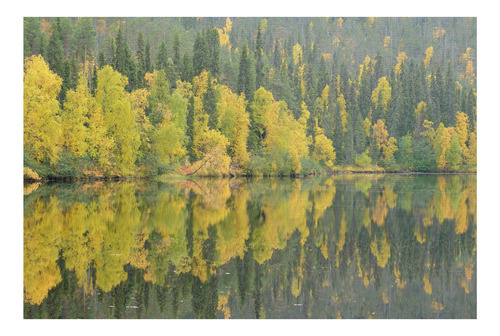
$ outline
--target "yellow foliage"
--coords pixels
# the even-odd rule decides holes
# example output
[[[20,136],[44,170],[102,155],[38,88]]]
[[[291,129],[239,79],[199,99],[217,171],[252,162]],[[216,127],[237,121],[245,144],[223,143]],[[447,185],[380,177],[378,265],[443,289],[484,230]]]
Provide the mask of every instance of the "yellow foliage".
[[[59,268],[57,264],[61,239],[61,225],[63,220],[59,203],[56,197],[50,197],[46,202],[41,199],[37,199],[32,205],[33,215],[24,218],[24,301],[34,305],[39,305],[47,296],[50,289],[54,287],[62,280]]]
[[[417,107],[415,110],[415,116],[417,121],[420,121],[422,117],[425,117],[425,114],[427,110],[427,103],[423,101],[421,101],[417,106]]]
[[[249,114],[246,110],[246,102],[243,95],[237,95],[231,92],[231,90],[225,86],[221,86],[220,91],[220,98],[217,104],[217,109],[219,117],[219,127],[224,135],[227,137],[230,143],[229,147],[232,154],[233,160],[237,165],[244,166],[248,161],[250,156],[247,147],[247,142],[249,131],[250,119]]]
[[[41,180],[40,176],[34,171],[29,168],[25,167],[23,169],[23,177],[24,179],[35,180]]]
[[[383,239],[379,240],[376,235],[370,245],[370,247],[371,253],[376,257],[377,261],[377,265],[382,268],[386,268],[385,267],[391,255],[390,247],[390,243],[387,241],[387,237],[384,231],[382,238]]]
[[[457,111],[456,114],[456,130],[458,134],[461,149],[464,157],[467,161],[471,161],[469,150],[466,143],[469,138],[468,130],[469,128],[469,119],[468,115],[463,112]]]
[[[375,123],[372,127],[373,131],[374,138],[375,136],[376,143],[378,150],[381,150],[383,147],[387,142],[387,138],[389,134],[386,128],[384,120],[380,119],[378,119],[376,125]]]
[[[439,148],[440,152],[437,164],[438,169],[442,170],[446,168],[449,163],[448,163],[446,159],[446,155],[449,150],[451,146],[452,137],[457,133],[453,127],[444,127],[443,123],[440,123],[440,125],[436,131],[436,139],[435,137],[436,144]]]
[[[293,277],[291,285],[291,289],[292,295],[296,298],[298,297],[301,291],[301,279],[300,281],[297,277]]]
[[[344,19],[340,17],[341,18],[338,18],[336,22],[337,22],[337,26],[338,28],[342,28],[344,20]]]
[[[431,46],[427,48],[425,52],[424,65],[427,68],[429,65],[433,56],[434,50],[432,46]]]
[[[31,183],[27,185],[24,186],[23,191],[23,195],[26,196],[30,194],[36,190],[38,189],[38,187],[42,184],[39,182],[35,182],[37,183]]]
[[[401,72],[402,68],[402,65],[408,58],[405,52],[400,52],[397,57],[397,63],[395,67],[395,73],[397,77]]]
[[[227,155],[227,151],[226,149],[229,143],[226,137],[218,131],[205,128],[195,139],[195,150],[202,159],[194,163],[191,170],[192,171],[202,175],[227,175],[229,171],[229,166],[232,159]]]
[[[90,105],[93,98],[90,94],[89,90],[83,77],[80,76],[78,86],[73,90],[69,90],[66,94],[66,99],[64,103],[64,108],[62,112],[62,132],[63,144],[74,156],[83,156],[87,149],[87,130],[84,124],[89,122],[87,116],[89,113]]]
[[[433,123],[432,121],[424,120],[423,125],[424,131],[419,134],[423,136],[427,139],[427,143],[431,146],[433,146],[434,141],[436,134],[436,133],[433,127]]]
[[[53,165],[57,162],[60,149],[61,133],[61,123],[59,115],[60,110],[57,98],[61,88],[62,80],[59,76],[51,71],[42,56],[36,56],[34,55],[25,59],[24,66],[24,96],[24,146],[29,148],[32,152],[34,159],[40,162],[47,160]]]
[[[430,282],[429,278],[427,274],[426,273],[423,277],[424,287],[425,294],[426,293],[430,295],[432,294],[432,284]]]
[[[392,89],[385,76],[378,79],[378,86],[373,90],[371,98],[372,101],[375,106],[375,109],[379,108],[379,105],[384,114],[387,110],[389,101],[391,100]]]
[[[229,290],[226,295],[219,295],[217,310],[221,311],[224,313],[224,317],[225,319],[229,319],[231,317],[231,313],[230,309],[228,305],[228,300],[231,293]]]
[[[303,62],[303,53],[301,45],[298,42],[293,48],[293,56],[294,64],[296,65]]]
[[[98,82],[96,90],[96,100],[102,107],[104,119],[104,124],[107,129],[109,134],[114,141],[115,146],[113,147],[115,166],[119,175],[129,175],[133,172],[140,142],[140,137],[137,126],[137,119],[135,111],[131,108],[130,94],[125,91],[125,87],[129,80],[110,66],[104,66],[98,73]]]
[[[437,302],[436,299],[433,299],[432,304],[432,310],[435,312],[444,310],[444,306],[440,303]]]
[[[467,163],[472,165],[476,165],[477,163],[477,142],[476,133],[472,131],[469,135],[469,143],[468,156],[466,159]]]
[[[231,44],[229,34],[232,29],[232,24],[231,20],[227,17],[225,27],[221,29],[217,28],[218,33],[219,35],[220,45],[222,45],[222,46],[226,45],[229,51],[230,51],[232,47]]]
[[[386,292],[384,291],[382,294],[382,301],[384,304],[388,304],[390,301],[388,296]]]
[[[363,126],[364,134],[367,138],[369,138],[371,133],[371,128],[372,126],[370,120],[367,118],[365,118],[363,122]]]
[[[391,42],[391,36],[387,35],[389,36],[385,36],[383,42],[383,46],[385,47],[389,47]]]
[[[382,146],[382,149],[385,160],[390,161],[393,157],[394,153],[398,150],[397,145],[397,141],[394,137],[390,137],[387,142],[387,143]]]
[[[343,94],[340,94],[337,99],[338,109],[339,107],[341,121],[342,129],[342,135],[346,134],[347,118],[348,116],[346,108],[346,102]]]
[[[312,155],[312,157],[319,163],[323,163],[329,168],[333,167],[336,158],[336,154],[334,148],[332,144],[332,140],[328,139],[324,134],[320,134],[315,137],[314,149]]]
[[[445,29],[437,27],[434,27],[433,33],[433,37],[434,41],[436,41],[440,39],[446,33]]]
[[[327,83],[324,88],[321,94],[321,99],[324,106],[325,106],[325,110],[328,110],[329,95],[330,89],[330,87]]]

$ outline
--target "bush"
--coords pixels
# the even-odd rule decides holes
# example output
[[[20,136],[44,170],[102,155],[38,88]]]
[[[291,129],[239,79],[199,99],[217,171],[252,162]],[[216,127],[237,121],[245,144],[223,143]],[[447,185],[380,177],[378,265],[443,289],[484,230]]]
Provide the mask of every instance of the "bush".
[[[355,161],[355,165],[359,167],[365,167],[371,165],[372,161],[371,157],[368,154],[368,150],[367,150],[360,155],[356,156]]]
[[[301,174],[309,175],[310,174],[316,174],[320,173],[324,171],[324,168],[313,159],[312,157],[306,158],[302,157],[300,161],[301,163],[302,171],[301,169]]]
[[[41,178],[38,174],[38,173],[30,169],[31,168],[24,167],[23,172],[23,178],[26,180],[41,180]]]

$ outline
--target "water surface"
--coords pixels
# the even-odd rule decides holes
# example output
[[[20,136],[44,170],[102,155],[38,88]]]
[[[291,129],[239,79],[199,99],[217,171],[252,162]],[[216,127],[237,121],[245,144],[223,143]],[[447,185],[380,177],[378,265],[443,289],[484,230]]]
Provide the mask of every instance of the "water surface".
[[[24,185],[24,318],[455,318],[476,318],[476,175],[347,175],[298,179],[201,179],[176,183],[140,182],[61,183]]]

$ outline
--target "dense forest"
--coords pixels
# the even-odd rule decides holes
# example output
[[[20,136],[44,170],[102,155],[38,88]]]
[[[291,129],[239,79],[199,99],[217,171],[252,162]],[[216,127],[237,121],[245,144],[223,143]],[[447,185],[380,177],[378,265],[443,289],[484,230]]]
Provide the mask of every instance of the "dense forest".
[[[28,18],[24,19],[24,178],[147,176],[169,173],[208,175],[294,175],[329,172],[337,170],[366,171],[476,171],[476,18],[114,18]]]

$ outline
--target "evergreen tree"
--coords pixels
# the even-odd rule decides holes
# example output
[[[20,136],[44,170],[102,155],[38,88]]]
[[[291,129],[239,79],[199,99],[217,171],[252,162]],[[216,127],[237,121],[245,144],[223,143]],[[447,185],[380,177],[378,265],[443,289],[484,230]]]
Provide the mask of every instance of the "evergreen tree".
[[[256,48],[255,52],[256,58],[256,87],[257,89],[264,85],[265,77],[263,61],[263,53],[264,53],[262,37],[260,25],[259,23],[258,30],[256,40]]]
[[[218,123],[218,118],[216,105],[217,101],[216,91],[213,85],[211,73],[209,73],[208,78],[208,82],[207,89],[204,95],[203,103],[204,111],[208,114],[209,118],[208,124],[211,129],[217,129]]]
[[[208,71],[209,69],[209,51],[207,43],[204,36],[198,32],[194,43],[193,52],[193,66],[194,76],[199,75],[202,71],[204,69]]]
[[[166,45],[164,41],[163,40],[159,47],[157,57],[156,64],[156,68],[157,70],[161,70],[161,69],[167,72],[168,66],[168,58]]]
[[[194,98],[193,94],[190,98],[188,106],[187,123],[187,129],[186,133],[187,139],[187,145],[186,145],[188,156],[189,154],[190,159],[198,159],[195,157],[194,150]]]
[[[146,41],[145,54],[145,59],[144,63],[145,69],[144,67],[145,72],[152,72],[153,70],[151,59],[151,49],[149,41]]]
[[[282,60],[280,51],[279,47],[279,43],[277,39],[276,39],[274,44],[273,59],[273,64],[276,71],[280,69]]]
[[[136,48],[137,48],[136,52],[137,68],[137,80],[140,86],[143,87],[145,83],[144,82],[144,75],[146,72],[146,64],[145,45],[143,36],[142,32],[139,32],[139,34]]]
[[[61,34],[60,19],[61,18],[57,18],[55,27],[53,27],[51,36],[50,36],[46,54],[47,56],[47,61],[49,64],[51,70],[57,74],[62,77],[64,76],[64,60],[65,62],[64,56],[63,43]]]
[[[179,72],[180,70],[181,65],[180,46],[179,35],[177,31],[176,31],[174,36],[173,49],[174,56],[173,57],[173,63],[175,66],[177,71]]]
[[[190,58],[187,52],[186,52],[183,57],[182,61],[181,76],[181,80],[187,82],[191,82],[194,76],[193,73],[193,63]]]
[[[210,72],[214,78],[218,78],[219,74],[219,54],[220,44],[219,35],[216,29],[207,29],[205,39],[208,52],[208,62],[206,70]]]
[[[470,122],[470,126],[473,130],[476,125],[477,120],[476,119],[476,98],[474,90],[471,88],[468,93],[465,102],[464,112],[468,115]]]
[[[251,66],[248,53],[248,48],[246,44],[244,44],[241,50],[240,60],[239,65],[239,72],[237,86],[237,93],[240,94],[244,92],[246,100],[251,101],[253,90],[252,83],[250,75],[250,68]]]

